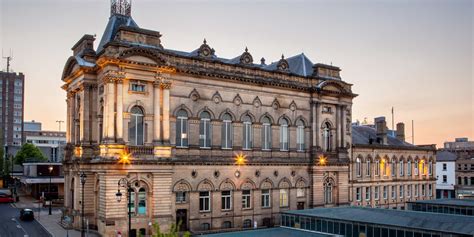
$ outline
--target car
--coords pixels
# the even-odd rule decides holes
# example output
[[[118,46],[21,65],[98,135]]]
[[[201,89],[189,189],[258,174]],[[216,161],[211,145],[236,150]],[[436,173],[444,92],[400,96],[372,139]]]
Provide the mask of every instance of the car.
[[[20,210],[20,220],[24,221],[33,220],[34,220],[34,214],[33,210],[24,208]]]
[[[14,202],[14,200],[12,196],[11,191],[7,189],[0,189],[0,203],[9,203]]]

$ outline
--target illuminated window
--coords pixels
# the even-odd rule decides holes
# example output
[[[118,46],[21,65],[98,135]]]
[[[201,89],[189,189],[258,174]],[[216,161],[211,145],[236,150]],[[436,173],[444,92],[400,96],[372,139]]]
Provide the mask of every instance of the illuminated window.
[[[188,145],[188,113],[184,110],[180,110],[177,112],[176,131],[176,146],[179,147],[187,147]]]
[[[280,150],[283,151],[288,151],[289,147],[289,131],[288,126],[289,124],[287,119],[284,118],[280,120]]]
[[[288,189],[280,189],[279,197],[280,203],[280,207],[288,207],[289,200],[288,199]]]
[[[233,127],[232,124],[232,118],[230,114],[227,113],[222,116],[223,121],[222,126],[222,135],[221,133],[222,139],[222,148],[224,149],[228,149],[232,148]]]
[[[209,112],[204,111],[200,113],[200,134],[199,136],[200,148],[210,148],[211,144],[211,135],[212,133],[211,126],[210,122],[211,116]]]

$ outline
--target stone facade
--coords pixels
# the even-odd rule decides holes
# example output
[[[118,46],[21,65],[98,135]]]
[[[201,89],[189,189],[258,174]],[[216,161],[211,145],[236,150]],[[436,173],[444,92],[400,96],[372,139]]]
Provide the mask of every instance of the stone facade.
[[[66,214],[74,216],[74,227],[80,227],[80,217],[84,203],[84,214],[91,226],[105,236],[115,236],[119,231],[126,236],[128,224],[127,215],[127,188],[119,185],[119,180],[125,178],[130,185],[132,207],[131,235],[139,232],[150,234],[150,223],[157,222],[163,230],[181,221],[181,228],[197,232],[227,228],[247,228],[253,226],[271,226],[279,223],[280,211],[323,206],[349,205],[349,166],[352,140],[350,123],[352,100],[356,95],[351,92],[351,85],[342,81],[337,66],[311,63],[303,54],[288,58],[283,57],[273,64],[254,64],[248,49],[234,59],[220,59],[206,41],[195,51],[187,53],[164,48],[161,44],[161,33],[139,28],[128,13],[116,12],[113,7],[111,17],[97,51],[93,47],[94,37],[86,34],[72,48],[73,54],[66,63],[62,78],[67,95],[67,150],[64,162]],[[117,188],[124,194],[121,203],[116,200]],[[83,187],[80,181],[80,173],[88,175]]]

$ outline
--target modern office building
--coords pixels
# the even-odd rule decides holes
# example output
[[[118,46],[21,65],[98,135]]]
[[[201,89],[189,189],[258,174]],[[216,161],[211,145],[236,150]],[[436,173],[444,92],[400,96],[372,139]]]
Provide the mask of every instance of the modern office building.
[[[23,163],[23,175],[20,177],[21,187],[25,193],[39,200],[41,197],[54,199],[63,198],[64,194],[64,178],[63,171],[61,163]]]
[[[24,74],[22,73],[6,72],[0,71],[0,122],[2,139],[5,150],[7,154],[16,154],[16,152],[22,144],[24,140],[23,131],[24,105]]]
[[[25,121],[24,135],[27,143],[31,143],[40,149],[43,154],[47,157],[49,162],[61,162],[65,156],[64,151],[66,144],[66,132],[56,131],[48,131],[42,130],[41,123],[33,121]]]

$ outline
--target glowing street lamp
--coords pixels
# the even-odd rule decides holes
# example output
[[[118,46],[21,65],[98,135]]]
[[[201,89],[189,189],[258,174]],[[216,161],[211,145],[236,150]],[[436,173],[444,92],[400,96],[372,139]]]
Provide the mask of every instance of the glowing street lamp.
[[[318,165],[323,166],[325,166],[328,162],[327,163],[327,159],[324,155],[320,155],[318,158]]]

